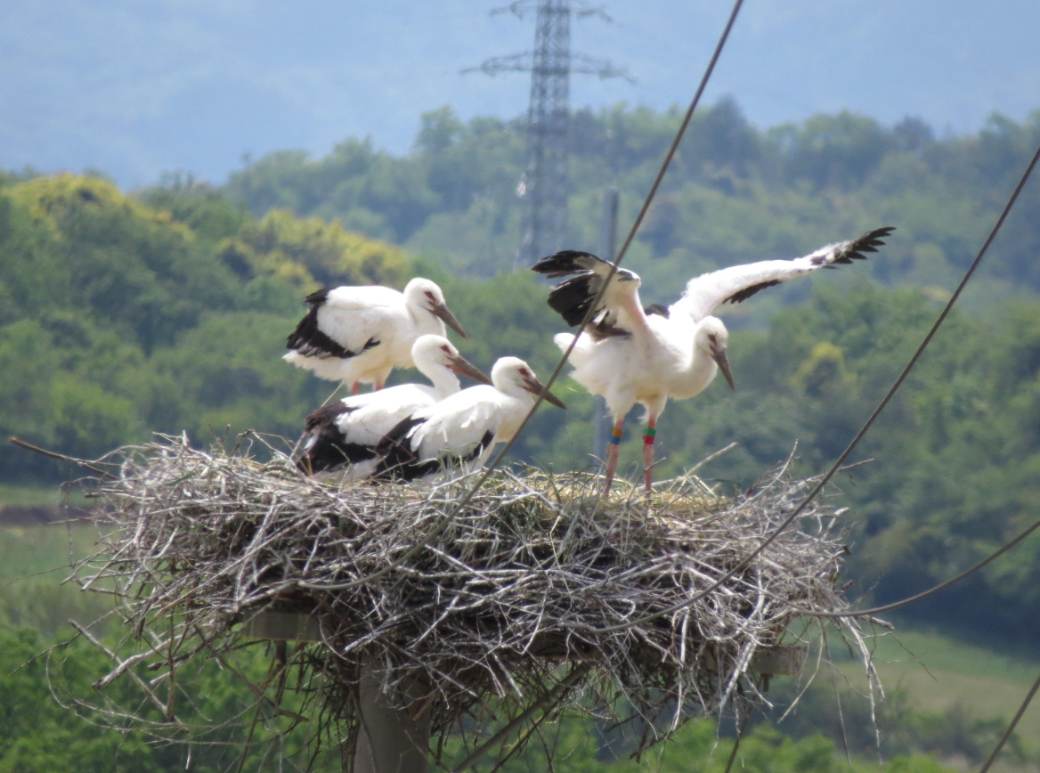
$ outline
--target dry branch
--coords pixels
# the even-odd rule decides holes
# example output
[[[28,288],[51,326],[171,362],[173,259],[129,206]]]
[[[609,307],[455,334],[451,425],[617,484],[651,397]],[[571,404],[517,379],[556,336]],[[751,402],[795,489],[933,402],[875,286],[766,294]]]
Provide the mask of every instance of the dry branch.
[[[242,624],[269,610],[306,613],[320,632],[320,643],[296,647],[288,667],[298,670],[297,684],[321,685],[320,698],[309,708],[347,734],[355,723],[358,669],[365,658],[385,664],[392,682],[408,681],[416,712],[429,713],[435,735],[480,732],[493,713],[500,726],[550,695],[572,707],[617,719],[635,716],[649,728],[641,745],[648,746],[695,714],[718,715],[735,700],[763,702],[762,681],[748,671],[753,656],[776,644],[812,643],[820,626],[788,624],[850,609],[837,582],[844,556],[842,514],[817,503],[754,561],[703,598],[697,597],[752,552],[789,513],[810,481],[790,480],[779,470],[742,498],[722,499],[692,475],[657,487],[650,502],[633,486],[602,503],[597,478],[579,475],[495,474],[459,512],[457,505],[474,477],[436,485],[332,485],[304,477],[283,454],[261,464],[244,452],[194,449],[184,438],[162,438],[158,442],[119,451],[93,464],[113,475],[96,481],[109,529],[101,551],[78,567],[77,578],[86,587],[115,585],[131,635],[126,643],[135,653],[112,655],[120,674],[141,659],[172,681],[174,668],[196,656],[225,658],[243,643]],[[858,651],[872,674],[859,620],[844,617],[830,624]],[[553,694],[570,667],[584,672],[571,689]],[[656,610],[679,609],[643,623]]]

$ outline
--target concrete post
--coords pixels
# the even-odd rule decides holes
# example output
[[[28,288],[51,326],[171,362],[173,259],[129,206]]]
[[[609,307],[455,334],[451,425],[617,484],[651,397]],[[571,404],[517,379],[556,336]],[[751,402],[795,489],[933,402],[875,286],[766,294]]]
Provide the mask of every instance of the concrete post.
[[[406,709],[396,708],[395,704],[402,702],[383,692],[384,664],[374,658],[369,658],[363,663],[359,683],[359,731],[354,760],[354,773],[426,773],[430,733],[430,710],[426,711],[418,720],[414,718],[420,707],[413,705]],[[421,696],[420,684],[411,681],[403,702],[410,703]]]

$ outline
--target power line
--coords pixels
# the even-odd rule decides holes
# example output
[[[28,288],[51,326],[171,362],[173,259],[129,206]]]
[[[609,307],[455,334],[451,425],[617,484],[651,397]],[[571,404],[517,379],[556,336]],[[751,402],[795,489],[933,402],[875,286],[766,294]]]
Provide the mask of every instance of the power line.
[[[600,632],[620,631],[635,625],[640,625],[660,617],[678,612],[708,595],[729,579],[742,571],[789,527],[842,467],[845,461],[867,432],[901,386],[950,312],[997,235],[1040,158],[1040,147],[1038,147],[1027,168],[984,243],[956,289],[920,345],[893,385],[877,407],[825,475],[820,478],[806,497],[776,529],[750,554],[706,589],[687,600],[672,607],[632,621],[601,629]]]
[[[910,360],[879,404],[832,466],[790,515],[748,556],[704,591],[674,607],[636,620],[602,630],[619,630],[676,612],[704,597],[742,570],[768,547],[800,515],[838,471],[889,403],[917,363],[947,317],[999,232],[1040,158],[1039,146],[984,243],[955,290]],[[572,343],[545,384],[547,391],[557,379],[569,357],[574,345],[609,285],[609,280],[623,259],[659,187],[715,66],[744,0],[737,0],[709,65],[650,191],[611,269],[610,275],[601,288]],[[1020,542],[1040,525],[1039,521],[988,558],[952,579],[903,601],[869,610],[863,610],[858,614],[870,614],[906,605],[955,583],[975,572]],[[487,468],[456,509],[464,507],[502,461],[544,398],[539,395],[517,432]],[[848,616],[852,612],[832,616]]]
[[[800,613],[817,617],[830,618],[858,617],[879,614],[906,606],[940,591],[957,583],[978,571],[1017,545],[1040,527],[1039,519],[1025,530],[981,561],[957,575],[924,591],[898,601],[875,607],[866,609],[834,613],[799,610]]]
[[[534,51],[486,60],[477,68],[467,68],[463,73],[478,69],[491,76],[508,71],[531,71],[531,83],[526,132],[527,150],[527,165],[516,191],[522,201],[521,241],[517,253],[517,262],[525,268],[544,255],[561,249],[565,241],[568,226],[569,82],[571,73],[598,75],[601,79],[619,77],[632,81],[631,75],[610,62],[570,51],[570,24],[572,16],[580,18],[595,15],[609,22],[611,18],[601,10],[571,4],[571,0],[537,0]],[[521,18],[531,9],[532,0],[517,0],[506,8],[496,9],[493,13],[510,11]]]
[[[673,158],[704,92],[741,9],[744,0],[736,0],[733,8],[704,74],[673,141],[665,156],[662,165],[617,257],[612,264],[606,280],[593,300],[570,345],[547,380],[545,390],[548,391],[558,378],[568,360],[579,337],[589,323],[638,230]],[[472,498],[503,460],[544,399],[544,395],[538,395],[534,403],[515,433],[502,450],[486,468],[471,490],[464,496],[454,512],[459,512]]]
[[[979,773],[987,773],[993,763],[1008,740],[1033,699],[1040,688],[1040,676],[1038,676],[1017,712],[991,754],[981,768]]]

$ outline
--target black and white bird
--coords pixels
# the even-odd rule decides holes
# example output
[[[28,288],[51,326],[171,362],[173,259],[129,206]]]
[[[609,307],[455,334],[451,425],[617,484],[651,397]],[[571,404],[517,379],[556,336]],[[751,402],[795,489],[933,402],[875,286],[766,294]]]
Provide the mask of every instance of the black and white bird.
[[[434,478],[444,473],[459,474],[476,469],[483,465],[495,444],[509,441],[515,435],[533,403],[531,396],[543,394],[546,401],[562,409],[566,405],[544,387],[524,361],[515,357],[503,357],[496,362],[491,371],[492,386],[476,386],[461,391],[428,408],[420,410],[403,420],[387,434],[378,449],[381,459],[375,472],[375,477],[408,481]]]
[[[466,333],[447,306],[441,288],[429,279],[413,278],[401,292],[384,286],[344,286],[322,289],[304,298],[310,309],[287,339],[288,353],[282,358],[299,367],[311,370],[321,378],[343,382],[356,393],[359,383],[372,383],[377,390],[382,388],[393,367],[413,367],[412,346],[417,338],[425,334],[446,335],[445,323],[465,338]]]
[[[624,417],[637,402],[646,408],[643,454],[645,484],[650,491],[657,421],[669,398],[688,399],[706,389],[720,369],[730,386],[734,386],[727,355],[728,333],[720,319],[710,315],[721,304],[742,302],[761,290],[820,269],[846,264],[876,251],[894,228],[884,227],[851,240],[833,244],[797,259],[762,261],[718,270],[690,279],[681,298],[668,307],[655,305],[644,310],[639,298],[640,277],[627,269],[617,269],[572,353],[573,377],[591,393],[603,396],[614,420],[605,468],[605,493],[609,494],[616,467]],[[552,289],[548,303],[572,326],[582,323],[611,272],[611,264],[587,252],[563,251],[535,263],[532,270],[552,278],[571,276]],[[565,352],[575,337],[563,332],[553,338],[557,346]]]
[[[417,369],[431,381],[433,385],[405,384],[344,398],[316,409],[307,417],[297,466],[306,473],[323,477],[333,474],[345,481],[359,481],[371,475],[378,462],[377,445],[401,420],[460,391],[460,383],[455,374],[465,375],[483,384],[490,384],[491,380],[462,356],[454,345],[443,336],[428,334],[419,337],[412,346],[412,358]]]

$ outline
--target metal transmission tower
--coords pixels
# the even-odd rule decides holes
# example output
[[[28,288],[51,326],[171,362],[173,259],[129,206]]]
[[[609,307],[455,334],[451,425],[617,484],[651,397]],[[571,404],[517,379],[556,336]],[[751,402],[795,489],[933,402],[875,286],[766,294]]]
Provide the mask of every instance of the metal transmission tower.
[[[569,0],[537,0],[535,51],[487,60],[478,68],[491,76],[504,71],[530,71],[532,75],[527,124],[527,166],[518,188],[518,194],[524,201],[518,263],[528,265],[564,246],[568,219],[567,197],[568,177],[569,78],[571,73],[597,74],[602,78],[623,77],[631,81],[630,76],[610,63],[570,52],[570,23],[572,15],[581,18],[595,14],[606,20],[611,20],[601,9],[573,8]],[[518,0],[507,7],[492,12],[510,11],[519,17],[530,11],[536,0]]]

